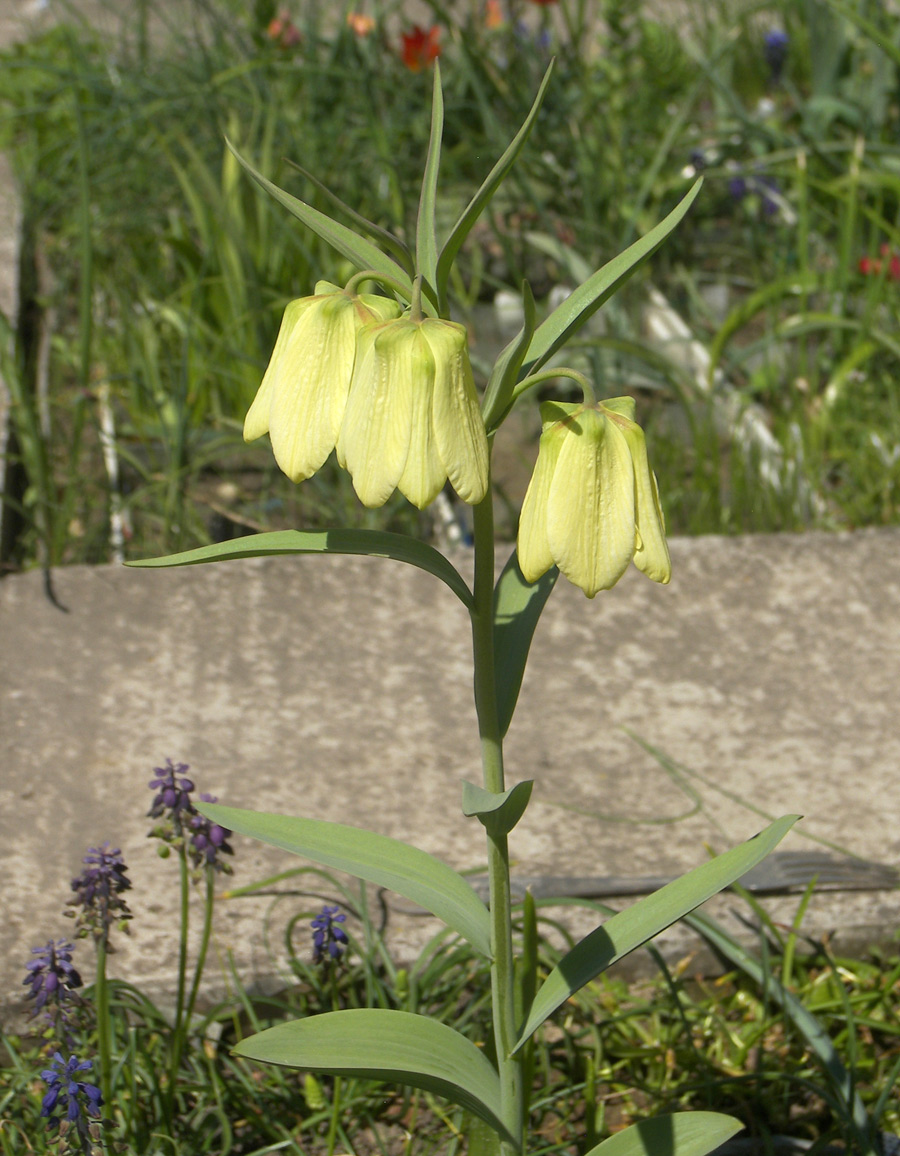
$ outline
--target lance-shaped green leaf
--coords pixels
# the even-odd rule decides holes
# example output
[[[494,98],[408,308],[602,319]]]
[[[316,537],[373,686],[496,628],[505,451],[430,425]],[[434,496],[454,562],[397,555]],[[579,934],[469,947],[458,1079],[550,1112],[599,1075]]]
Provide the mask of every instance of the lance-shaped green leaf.
[[[463,578],[446,557],[432,547],[408,536],[389,532],[349,529],[331,529],[322,531],[275,531],[247,536],[158,558],[129,561],[127,565],[138,568],[163,568],[274,555],[341,554],[388,558],[413,565],[439,578],[452,590],[469,610],[473,604],[472,595]]]
[[[385,276],[391,282],[398,282],[409,300],[412,294],[411,280],[405,269],[365,238],[277,186],[256,170],[234,147],[226,138],[226,143],[238,161],[256,182],[293,215],[345,257],[359,270],[372,270]]]
[[[407,1012],[381,1009],[347,1009],[276,1025],[240,1042],[235,1053],[249,1059],[332,1074],[402,1083],[443,1096],[479,1117],[511,1143],[515,1142],[502,1120],[499,1076],[482,1051],[455,1030],[433,1019]]]
[[[436,203],[443,128],[443,102],[439,63],[435,61],[431,126],[428,151],[421,188],[416,229],[416,271],[423,279],[423,289],[433,294],[436,286],[437,262],[438,258],[436,236]]]
[[[542,364],[568,340],[571,334],[591,316],[636,270],[666,239],[684,217],[698,194],[703,179],[697,181],[675,208],[649,232],[605,265],[574,291],[536,330],[525,358],[532,372]]]
[[[763,859],[781,840],[800,816],[789,815],[777,820],[752,839],[718,856],[613,916],[577,944],[550,973],[538,992],[528,1019],[513,1051],[520,1049],[539,1025],[572,995],[614,963],[733,883]]]
[[[530,286],[524,281],[522,290],[524,320],[522,329],[507,345],[496,360],[486,387],[482,408],[486,430],[490,433],[501,423],[510,406],[519,373],[535,330],[535,304]]]
[[[348,825],[202,803],[197,805],[203,814],[222,826],[396,892],[433,913],[466,939],[481,954],[490,957],[490,928],[487,908],[467,881],[445,863],[424,851],[392,838]]]
[[[370,221],[348,205],[313,174],[296,162],[289,158],[285,158],[286,163],[298,172],[361,230],[377,238],[387,251],[392,253],[411,278],[414,274],[414,262],[409,249],[401,240],[388,230]]]
[[[546,72],[532,106],[522,126],[456,222],[441,251],[437,266],[437,287],[439,301],[446,301],[450,271],[456,256],[464,241],[516,160],[531,132],[544,99],[553,69],[553,62]]]
[[[532,584],[526,582],[518,565],[517,554],[514,550],[498,580],[494,592],[494,643],[496,692],[498,719],[501,735],[505,735],[513,717],[533,636],[543,609],[559,575],[558,569],[554,566]]]
[[[706,1156],[745,1127],[739,1120],[724,1114],[700,1111],[665,1115],[638,1122],[616,1133],[589,1150],[586,1156]]]
[[[503,792],[491,792],[463,779],[462,802],[462,811],[468,817],[477,817],[486,829],[508,835],[520,820],[529,802],[534,782],[529,780],[518,783]]]

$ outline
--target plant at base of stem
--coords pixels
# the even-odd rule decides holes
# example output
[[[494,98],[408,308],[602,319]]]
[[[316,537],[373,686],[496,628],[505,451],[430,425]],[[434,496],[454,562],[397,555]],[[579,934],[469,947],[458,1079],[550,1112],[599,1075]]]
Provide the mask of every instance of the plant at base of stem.
[[[233,849],[227,840],[233,832],[195,812],[188,821],[190,836],[188,850],[195,871],[203,867],[229,875],[233,873],[233,867],[220,857],[224,855],[233,855]],[[216,797],[205,792],[200,795],[201,802],[214,803],[218,801]]]
[[[87,866],[81,875],[72,880],[71,887],[76,896],[69,902],[79,935],[107,939],[107,951],[113,951],[107,937],[114,922],[120,931],[127,933],[132,914],[122,893],[132,887],[126,873],[128,869],[123,860],[119,849],[111,850],[107,841],[100,847],[90,848],[83,861]]]
[[[33,957],[25,965],[29,974],[22,982],[31,988],[25,998],[35,1001],[31,1016],[36,1017],[43,1011],[43,1018],[52,1029],[54,1035],[69,1048],[73,1048],[75,1038],[83,1032],[86,1005],[75,990],[83,985],[82,978],[72,962],[73,944],[61,939],[55,942],[51,939],[45,946],[32,948]]]
[[[99,1087],[77,1078],[78,1074],[92,1069],[91,1060],[81,1060],[71,1054],[67,1062],[60,1052],[55,1052],[52,1067],[41,1071],[41,1078],[49,1087],[43,1098],[40,1116],[48,1119],[48,1129],[55,1129],[66,1145],[66,1150],[71,1150],[69,1133],[74,1130],[79,1150],[86,1156],[96,1156],[100,1151],[100,1107],[105,1102]]]
[[[81,875],[72,880],[71,886],[76,897],[70,901],[70,914],[76,918],[77,933],[83,937],[91,936],[94,940],[97,957],[97,970],[95,988],[100,1076],[104,1099],[110,1103],[112,1098],[112,1051],[113,1023],[110,1009],[106,962],[108,956],[114,949],[110,941],[110,930],[113,924],[127,933],[132,915],[122,894],[132,886],[126,874],[127,868],[118,849],[111,850],[108,842],[101,847],[90,848],[83,861],[87,866]]]
[[[148,834],[161,840],[160,855],[165,858],[175,849],[178,858],[180,885],[180,930],[176,1004],[169,1060],[169,1078],[163,1108],[167,1123],[172,1124],[180,1063],[185,1047],[209,948],[214,908],[214,883],[217,873],[232,874],[232,868],[220,856],[234,854],[228,841],[231,831],[200,814],[193,803],[194,781],[186,775],[189,766],[167,759],[164,767],[155,768],[155,776],[148,785],[156,793],[148,816],[159,821]],[[190,989],[187,983],[187,961],[190,914],[189,898],[191,877],[195,883],[204,880],[203,926]],[[204,803],[215,803],[215,796],[204,793],[199,796]]]
[[[341,960],[348,944],[348,938],[343,929],[337,925],[346,922],[346,914],[339,913],[339,907],[324,905],[319,914],[312,920],[310,925],[313,931],[313,964],[330,963],[338,964]]]

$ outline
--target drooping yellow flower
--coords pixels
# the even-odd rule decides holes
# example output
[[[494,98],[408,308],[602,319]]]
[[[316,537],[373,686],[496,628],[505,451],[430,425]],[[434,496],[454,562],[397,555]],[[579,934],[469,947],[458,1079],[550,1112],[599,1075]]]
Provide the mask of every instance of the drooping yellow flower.
[[[365,326],[359,333],[350,392],[337,444],[338,461],[350,472],[358,496],[366,507],[381,507],[397,487],[420,510],[432,502],[448,478],[461,499],[472,504],[480,502],[488,491],[488,461],[487,440],[470,366],[466,330],[462,325],[446,320],[404,318]]]
[[[541,406],[543,426],[537,463],[522,506],[517,545],[519,564],[526,581],[534,582],[555,563],[566,577],[591,597],[615,585],[631,561],[654,581],[668,583],[672,573],[656,483],[648,462],[643,431],[634,420],[635,402],[626,396],[601,403],[572,404],[548,402]]]
[[[353,366],[357,333],[366,324],[400,316],[400,306],[394,301],[381,296],[349,293],[325,281],[318,282],[315,295],[290,302],[286,308],[271,359],[255,399],[245,417],[243,437],[250,442],[268,431],[277,465],[296,483],[310,477],[322,466],[335,445],[345,409]]]

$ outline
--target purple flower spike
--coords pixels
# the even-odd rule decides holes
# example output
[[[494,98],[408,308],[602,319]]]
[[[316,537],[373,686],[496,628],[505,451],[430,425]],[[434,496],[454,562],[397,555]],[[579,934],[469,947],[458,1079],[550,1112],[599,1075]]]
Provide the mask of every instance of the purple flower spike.
[[[336,925],[345,922],[346,914],[337,914],[339,910],[338,906],[327,906],[310,922],[313,933],[313,962],[319,965],[327,956],[335,963],[340,960],[348,943],[348,939],[343,929]]]
[[[67,1062],[59,1051],[53,1056],[53,1067],[41,1071],[41,1077],[49,1087],[43,1098],[40,1116],[49,1119],[49,1124],[58,1128],[64,1119],[75,1128],[81,1140],[83,1151],[92,1151],[91,1142],[95,1138],[88,1117],[96,1119],[100,1117],[100,1107],[103,1102],[100,1090],[97,1086],[77,1078],[78,1074],[92,1070],[92,1061],[79,1059],[71,1054]]]
[[[117,922],[124,928],[131,915],[127,902],[120,895],[132,886],[126,874],[127,870],[119,849],[111,850],[108,842],[97,848],[90,848],[83,861],[87,866],[81,875],[73,879],[71,885],[76,897],[69,904],[80,909],[77,913],[79,929],[87,928],[97,937],[106,935],[112,924]]]
[[[166,817],[175,821],[176,825],[180,823],[182,812],[192,810],[191,794],[195,789],[195,783],[183,774],[190,769],[186,764],[174,764],[169,757],[164,768],[154,768],[156,777],[151,780],[148,786],[157,792],[147,816],[154,818]]]
[[[25,964],[29,974],[22,983],[31,986],[26,998],[34,1000],[34,1015],[49,1001],[59,1006],[71,999],[74,990],[82,985],[81,977],[72,962],[73,944],[61,939],[55,942],[51,940],[43,947],[36,947],[31,950],[34,957]]]
[[[212,866],[215,870],[230,874],[231,867],[221,859],[220,854],[233,855],[233,849],[227,841],[233,832],[195,812],[191,817],[188,824],[192,833],[190,839],[189,850],[194,868],[198,868],[204,865]],[[217,798],[204,792],[200,797],[202,802],[213,803],[217,802]]]
[[[764,40],[764,55],[770,71],[770,77],[773,84],[777,84],[781,78],[789,47],[789,36],[781,29],[775,28],[766,33]]]

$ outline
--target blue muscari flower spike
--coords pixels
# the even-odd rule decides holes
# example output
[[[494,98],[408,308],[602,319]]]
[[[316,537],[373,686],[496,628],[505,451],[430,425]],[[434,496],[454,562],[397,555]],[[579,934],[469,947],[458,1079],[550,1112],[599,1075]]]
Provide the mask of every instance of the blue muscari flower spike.
[[[220,857],[224,854],[233,855],[233,849],[227,841],[232,832],[202,815],[195,812],[190,818],[188,823],[191,833],[188,849],[194,867],[199,868],[205,865],[227,874],[232,872],[231,866]],[[217,797],[207,793],[202,793],[200,797],[202,802],[217,803]]]
[[[155,776],[148,785],[157,792],[147,817],[158,818],[164,817],[172,820],[180,827],[182,812],[191,812],[193,808],[190,796],[195,789],[195,783],[183,774],[190,769],[186,764],[174,764],[168,757],[165,767],[155,768]]]
[[[767,33],[764,39],[764,55],[769,68],[771,81],[776,84],[780,81],[782,73],[787,57],[789,46],[789,37],[782,29],[774,28]]]
[[[51,940],[45,946],[32,948],[33,958],[24,965],[29,973],[23,983],[31,986],[26,998],[34,1000],[34,1015],[49,1002],[60,1006],[73,997],[73,990],[82,985],[82,979],[72,962],[73,944],[61,939],[55,942]]]
[[[319,915],[310,922],[313,933],[313,962],[319,964],[328,956],[334,963],[340,960],[348,943],[348,939],[342,928],[335,925],[345,922],[346,914],[337,914],[339,910],[338,906],[329,906],[325,905]]]
[[[41,1077],[49,1088],[43,1098],[40,1116],[49,1119],[49,1126],[59,1127],[65,1120],[65,1128],[75,1128],[84,1152],[92,1151],[92,1127],[88,1118],[99,1119],[103,1100],[99,1087],[78,1078],[78,1074],[92,1070],[91,1060],[82,1060],[71,1054],[67,1062],[59,1051],[53,1056],[53,1067],[41,1071]]]
[[[110,845],[107,841],[102,846],[89,849],[83,860],[86,866],[82,874],[72,880],[71,885],[76,897],[70,901],[70,905],[78,910],[78,924],[80,929],[88,929],[97,937],[106,934],[113,923],[118,923],[121,929],[127,930],[127,921],[131,919],[131,913],[122,893],[132,887],[126,873],[128,869],[123,860],[120,849],[110,849]]]

